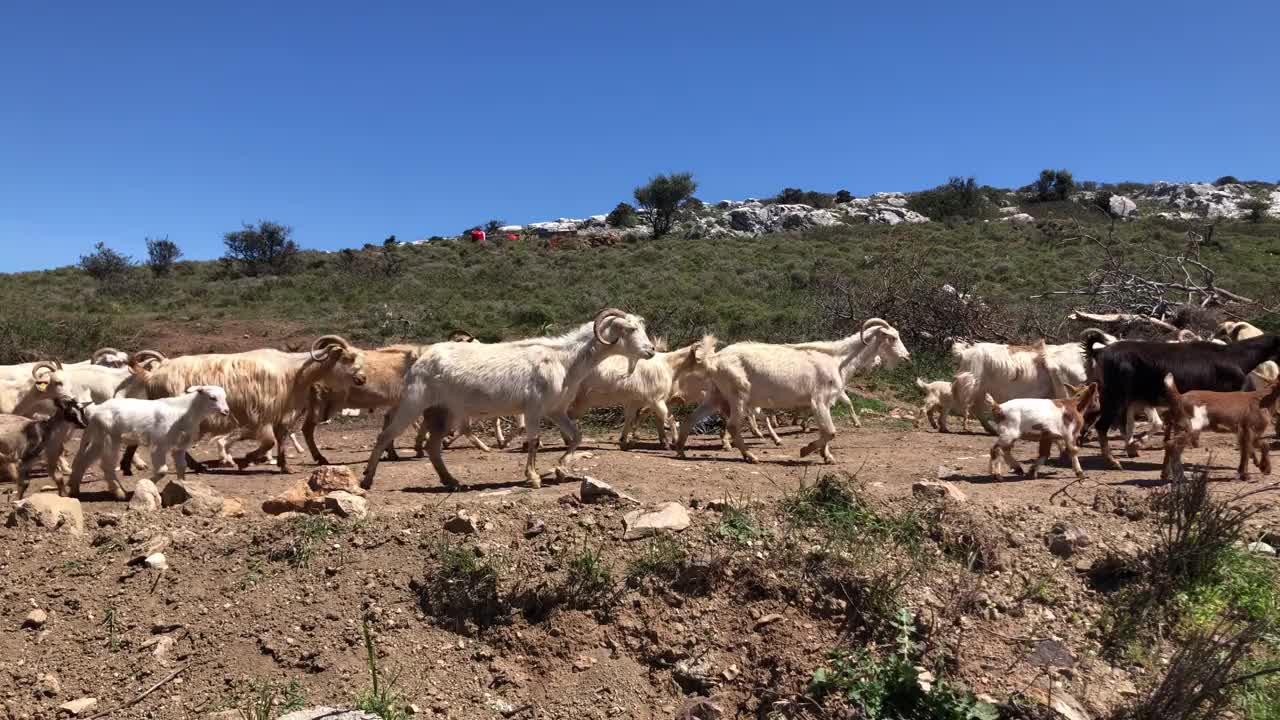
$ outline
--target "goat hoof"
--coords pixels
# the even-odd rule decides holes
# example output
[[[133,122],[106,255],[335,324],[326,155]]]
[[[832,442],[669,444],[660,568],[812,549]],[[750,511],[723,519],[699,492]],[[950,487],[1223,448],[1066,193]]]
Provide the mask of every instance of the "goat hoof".
[[[1112,458],[1108,458],[1107,461],[1108,467],[1115,470],[1124,470],[1123,465],[1119,461]]]
[[[757,464],[759,461],[755,455],[751,453],[744,453],[743,457],[745,462],[752,464]]]
[[[1130,446],[1126,448],[1126,453],[1127,457],[1131,458],[1135,458],[1139,457],[1139,450],[1137,446]]]

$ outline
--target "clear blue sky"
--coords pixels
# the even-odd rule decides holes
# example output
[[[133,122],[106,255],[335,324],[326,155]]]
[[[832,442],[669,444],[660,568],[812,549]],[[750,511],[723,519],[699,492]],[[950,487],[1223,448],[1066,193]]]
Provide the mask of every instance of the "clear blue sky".
[[[196,259],[221,255],[221,233],[263,218],[291,224],[304,247],[329,249],[458,231],[494,217],[516,223],[605,212],[654,172],[694,171],[704,200],[770,195],[785,186],[865,193],[923,188],[962,173],[994,185],[1023,185],[1044,166],[1069,167],[1080,178],[1108,180],[1209,179],[1225,174],[1275,181],[1280,175],[1280,88],[1275,75],[1280,3],[1270,2],[848,2],[371,2],[6,2],[0,27],[0,272],[71,264],[97,241],[141,257],[144,236],[168,235]]]

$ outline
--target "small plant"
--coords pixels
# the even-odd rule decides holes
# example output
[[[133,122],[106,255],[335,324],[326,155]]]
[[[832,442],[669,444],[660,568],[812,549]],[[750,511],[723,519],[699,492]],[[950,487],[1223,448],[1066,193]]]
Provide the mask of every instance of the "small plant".
[[[120,644],[117,629],[117,611],[113,606],[106,610],[102,624],[106,627],[108,636],[108,646],[113,654],[119,652]]]
[[[994,706],[979,700],[967,689],[943,680],[925,683],[916,667],[917,645],[912,638],[913,624],[910,614],[902,610],[894,623],[898,633],[894,653],[882,659],[869,650],[838,650],[831,653],[828,663],[814,672],[810,685],[810,695],[819,702],[834,696],[851,705],[859,717],[875,720],[896,720],[900,718],[918,718],[932,720],[996,720],[998,712]]]
[[[627,577],[629,583],[634,584],[645,578],[652,577],[667,583],[677,582],[681,573],[688,564],[688,554],[684,547],[673,535],[660,535],[649,542],[643,555],[632,563],[628,570]]]
[[[748,545],[753,541],[762,537],[764,533],[759,527],[749,507],[739,505],[726,501],[717,530],[720,536],[727,538],[740,545]]]
[[[835,475],[828,474],[819,477],[814,485],[805,487],[784,499],[782,506],[785,513],[797,524],[821,528],[835,542],[846,544],[866,539],[887,539],[914,551],[918,549],[921,535],[920,523],[913,513],[889,514],[879,512],[868,503],[854,484]]]
[[[356,709],[377,715],[384,720],[405,720],[408,716],[404,704],[395,688],[395,677],[382,678],[377,663],[377,650],[366,618],[362,623],[362,631],[367,663],[371,679],[371,687],[361,692],[356,698]]]
[[[564,589],[564,599],[573,607],[581,609],[597,606],[614,591],[613,575],[603,561],[601,549],[592,550],[584,542],[582,549],[569,561]]]
[[[283,687],[267,682],[253,684],[253,696],[247,704],[240,709],[246,720],[273,720],[280,714],[301,710],[305,704],[305,697],[300,683],[295,678]]]
[[[1266,218],[1271,205],[1269,201],[1256,197],[1245,200],[1239,204],[1240,209],[1247,211],[1246,219],[1250,222],[1255,224],[1264,222]]]
[[[423,610],[429,614],[443,617],[453,629],[461,630],[470,623],[483,628],[495,624],[505,613],[505,606],[498,592],[498,570],[489,560],[478,555],[472,548],[441,541],[435,549],[435,561],[428,568],[426,574],[427,580],[416,587]]]
[[[343,529],[340,524],[325,516],[315,515],[303,515],[292,519],[287,527],[288,537],[284,546],[273,551],[270,556],[271,560],[284,561],[295,567],[307,567],[310,563],[317,546],[342,533]]]

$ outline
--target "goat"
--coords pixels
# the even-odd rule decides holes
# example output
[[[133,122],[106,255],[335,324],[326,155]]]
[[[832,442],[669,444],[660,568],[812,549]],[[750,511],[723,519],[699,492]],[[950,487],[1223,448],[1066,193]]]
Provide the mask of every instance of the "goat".
[[[1165,435],[1165,454],[1162,466],[1162,479],[1168,480],[1174,465],[1181,463],[1182,453],[1186,446],[1199,447],[1199,435],[1205,428],[1236,433],[1240,454],[1240,458],[1237,474],[1242,481],[1248,478],[1248,461],[1254,452],[1258,453],[1255,463],[1264,475],[1269,475],[1271,471],[1268,447],[1263,438],[1271,416],[1280,400],[1280,382],[1256,390],[1232,392],[1198,391],[1180,392],[1173,374],[1165,374],[1164,385],[1170,399],[1170,420]],[[1170,436],[1175,425],[1179,434],[1170,442]]]
[[[45,419],[36,419],[10,414],[0,414],[0,480],[16,482],[17,489],[16,500],[20,500],[28,487],[30,467],[39,456],[43,454],[50,474],[54,477],[60,495],[65,493],[62,475],[54,473],[53,469],[58,462],[61,446],[55,448],[50,439],[59,435],[65,437],[67,427],[85,428],[85,420],[82,405],[75,401],[58,398],[53,401],[56,409],[55,414]]]
[[[1012,345],[983,342],[971,344],[959,341],[952,343],[951,351],[960,372],[970,372],[976,380],[968,396],[971,413],[977,417],[986,431],[994,434],[995,430],[984,414],[983,399],[988,393],[999,402],[1017,398],[1062,398],[1064,384],[1083,384],[1086,380],[1085,356],[1079,343],[1047,345],[1042,340],[1034,345]],[[1116,337],[1097,331],[1101,342],[1114,342]]]
[[[754,408],[785,409],[808,406],[818,420],[819,437],[801,448],[801,458],[817,450],[827,463],[835,462],[828,445],[836,433],[829,409],[844,392],[846,378],[860,368],[869,367],[877,356],[889,368],[910,357],[896,330],[882,319],[872,318],[864,322],[860,332],[840,340],[781,345],[749,342],[737,343],[716,352],[694,354],[705,366],[711,389],[696,411],[681,425],[677,445],[678,457],[684,457],[687,437],[694,426],[714,412],[727,413],[726,423],[735,446],[749,464],[759,461],[742,440],[741,425]]]
[[[624,423],[619,440],[621,449],[628,449],[631,430],[641,411],[647,408],[653,413],[657,425],[660,447],[670,449],[667,432],[669,414],[668,401],[680,393],[681,385],[687,385],[688,380],[701,375],[702,369],[695,356],[695,352],[713,353],[716,341],[713,336],[704,336],[700,341],[674,351],[665,351],[665,341],[654,339],[655,348],[661,348],[654,357],[636,362],[634,370],[628,372],[628,359],[621,356],[611,357],[596,365],[581,382],[577,395],[570,409],[570,416],[577,420],[590,408],[621,405],[624,410]]]
[[[488,344],[459,342],[439,343],[426,347],[405,375],[405,390],[393,420],[380,433],[365,470],[361,487],[370,488],[383,450],[417,417],[423,416],[430,432],[427,450],[433,466],[446,488],[460,485],[444,465],[441,450],[445,434],[458,418],[524,413],[528,446],[524,476],[531,487],[540,487],[540,477],[535,468],[540,422],[548,414],[570,438],[559,465],[567,464],[581,442],[581,433],[568,412],[580,385],[593,368],[611,356],[621,355],[628,359],[629,372],[634,370],[638,360],[652,358],[656,353],[646,333],[644,318],[613,308],[600,310],[593,320],[561,336]]]
[[[1097,383],[1091,383],[1085,387],[1066,385],[1071,397],[1064,399],[1025,398],[998,403],[989,393],[985,398],[997,428],[997,439],[990,452],[990,473],[996,481],[1002,480],[1001,455],[1016,475],[1022,476],[1025,472],[1012,454],[1012,448],[1019,439],[1039,440],[1039,453],[1027,477],[1035,480],[1041,464],[1047,461],[1054,442],[1061,442],[1077,477],[1086,476],[1079,462],[1076,440],[1083,422],[1083,410],[1093,402],[1097,391]]]
[[[1122,465],[1112,455],[1107,436],[1108,431],[1136,403],[1150,408],[1166,404],[1168,397],[1164,377],[1173,374],[1178,387],[1190,390],[1237,391],[1243,389],[1248,373],[1264,361],[1280,357],[1280,336],[1263,335],[1227,345],[1220,345],[1209,342],[1169,343],[1154,341],[1120,341],[1097,349],[1087,336],[1082,344],[1087,355],[1095,367],[1101,390],[1101,404],[1096,425],[1104,458],[1110,467],[1120,469]]]
[[[182,395],[153,400],[126,398],[114,399],[86,408],[86,430],[70,476],[69,495],[77,498],[85,470],[94,460],[99,460],[103,475],[117,500],[125,500],[126,494],[115,471],[116,457],[124,440],[149,446],[151,453],[153,481],[163,478],[165,463],[171,452],[178,480],[185,478],[187,451],[198,437],[202,420],[215,413],[225,417],[232,416],[225,392],[222,387],[201,385],[188,388]]]
[[[1220,324],[1213,337],[1213,341],[1224,342],[1236,342],[1260,336],[1264,334],[1260,329],[1247,322],[1239,321],[1226,321]],[[1274,361],[1267,361],[1254,368],[1250,373],[1246,389],[1262,389],[1280,380],[1280,366]],[[1275,418],[1280,421],[1280,414]]]
[[[937,381],[927,382],[921,378],[916,378],[916,385],[923,391],[925,396],[920,413],[928,422],[931,427],[945,433],[950,433],[947,423],[948,415],[953,412],[962,417],[962,431],[968,432],[970,417],[970,408],[967,402],[973,391],[976,381],[973,375],[968,372],[957,373],[952,381]]]
[[[283,448],[290,425],[306,413],[314,385],[338,389],[362,385],[367,381],[363,369],[364,353],[340,336],[327,334],[317,339],[306,353],[289,353],[273,350],[259,350],[235,354],[192,355],[164,360],[147,368],[135,361],[132,367],[137,381],[151,399],[179,396],[193,385],[216,385],[225,389],[230,415],[207,416],[199,428],[202,434],[218,435],[244,428],[271,428],[272,441],[264,440],[259,447],[235,462],[241,468],[264,459],[273,442],[278,450]],[[277,451],[276,463],[281,473],[288,474],[287,453]],[[131,459],[136,446],[129,446],[122,460],[122,467]]]

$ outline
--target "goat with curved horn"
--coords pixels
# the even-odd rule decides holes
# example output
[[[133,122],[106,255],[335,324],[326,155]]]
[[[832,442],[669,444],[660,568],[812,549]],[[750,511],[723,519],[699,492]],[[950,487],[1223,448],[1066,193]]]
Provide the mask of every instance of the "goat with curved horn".
[[[627,313],[621,309],[615,308],[606,308],[599,311],[595,317],[593,323],[593,330],[596,340],[605,345],[612,345],[616,343],[616,339],[612,342],[605,339],[601,332],[605,321],[613,317],[626,317]]]
[[[312,344],[310,350],[310,354],[313,360],[320,361],[328,357],[328,352],[318,355],[317,352],[323,348],[336,346],[346,350],[351,350],[351,345],[344,337],[337,335],[325,335],[316,339]]]

